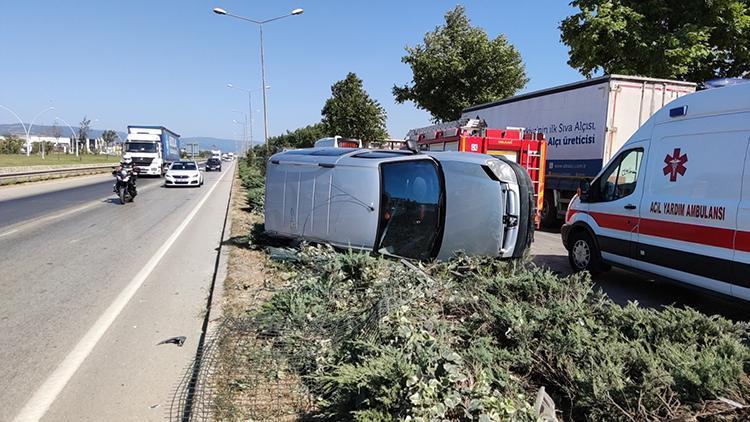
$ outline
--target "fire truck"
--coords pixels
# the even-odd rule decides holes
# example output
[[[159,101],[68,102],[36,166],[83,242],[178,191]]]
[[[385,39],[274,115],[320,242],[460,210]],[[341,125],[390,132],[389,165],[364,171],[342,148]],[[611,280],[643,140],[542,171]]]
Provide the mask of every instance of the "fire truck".
[[[527,131],[522,128],[511,128],[499,129],[487,128],[485,121],[478,119],[461,119],[461,120],[434,125],[409,131],[406,138],[416,140],[421,150],[432,151],[454,151],[479,153],[503,157],[519,164],[527,170],[533,183],[537,210],[536,221],[538,228],[544,200],[546,153],[547,143],[543,133]]]

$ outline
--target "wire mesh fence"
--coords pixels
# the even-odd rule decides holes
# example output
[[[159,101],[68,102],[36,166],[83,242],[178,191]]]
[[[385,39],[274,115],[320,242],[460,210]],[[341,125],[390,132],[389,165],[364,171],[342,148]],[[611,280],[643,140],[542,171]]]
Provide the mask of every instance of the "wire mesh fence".
[[[271,421],[306,420],[315,415],[314,397],[326,396],[332,392],[319,384],[307,383],[305,377],[300,375],[314,373],[316,369],[315,355],[322,348],[336,348],[345,342],[362,341],[374,342],[379,335],[380,321],[395,309],[413,301],[414,290],[403,289],[402,279],[395,278],[393,282],[380,285],[375,291],[366,286],[350,290],[363,297],[369,296],[371,305],[364,312],[353,314],[344,311],[334,318],[325,320],[294,318],[290,311],[290,319],[283,321],[265,318],[261,312],[252,316],[224,319],[210,334],[198,356],[185,372],[173,398],[169,413],[170,421],[212,421],[216,420]],[[270,252],[278,262],[297,259],[298,250],[280,249]],[[412,277],[429,277],[408,262],[402,269]],[[330,297],[332,303],[340,298]],[[423,289],[419,294],[427,294]]]

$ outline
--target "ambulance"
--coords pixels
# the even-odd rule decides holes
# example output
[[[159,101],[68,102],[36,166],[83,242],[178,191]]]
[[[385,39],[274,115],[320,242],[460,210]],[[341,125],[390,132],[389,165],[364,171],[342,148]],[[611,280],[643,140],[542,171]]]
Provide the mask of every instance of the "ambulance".
[[[748,163],[750,140],[750,83],[702,91],[676,99],[656,113],[634,133],[618,152],[590,183],[584,183],[568,209],[562,235],[571,266],[578,271],[601,272],[614,265],[750,301],[750,167]]]

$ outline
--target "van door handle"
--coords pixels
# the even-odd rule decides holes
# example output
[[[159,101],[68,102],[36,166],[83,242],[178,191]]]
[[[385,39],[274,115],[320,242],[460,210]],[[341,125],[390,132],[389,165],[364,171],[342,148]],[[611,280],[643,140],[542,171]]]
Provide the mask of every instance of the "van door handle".
[[[635,210],[636,208],[636,206],[632,204],[628,204],[623,207],[626,209],[631,210]]]

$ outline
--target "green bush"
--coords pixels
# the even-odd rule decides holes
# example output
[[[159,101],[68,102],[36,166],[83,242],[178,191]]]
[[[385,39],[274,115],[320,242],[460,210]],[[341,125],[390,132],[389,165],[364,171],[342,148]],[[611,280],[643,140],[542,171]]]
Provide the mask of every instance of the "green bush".
[[[249,211],[254,212],[263,212],[265,197],[265,180],[258,163],[263,160],[248,154],[246,158],[239,160],[239,176],[242,184],[246,191],[246,199]]]
[[[25,141],[19,138],[14,135],[5,135],[4,139],[0,140],[0,154],[20,154],[23,146],[25,145]]]
[[[422,273],[399,262],[354,253],[338,254],[328,248],[303,247],[295,263],[281,264],[285,273],[293,274],[288,286],[275,294],[253,316],[261,326],[284,333],[291,363],[316,399],[319,415],[332,420],[537,420],[531,404],[539,387],[545,387],[567,420],[653,420],[699,409],[703,402],[721,396],[744,402],[747,395],[748,327],[716,316],[710,317],[693,310],[668,307],[662,310],[645,309],[633,304],[621,307],[596,290],[586,274],[562,278],[534,266],[460,256],[449,262],[428,266]]]

